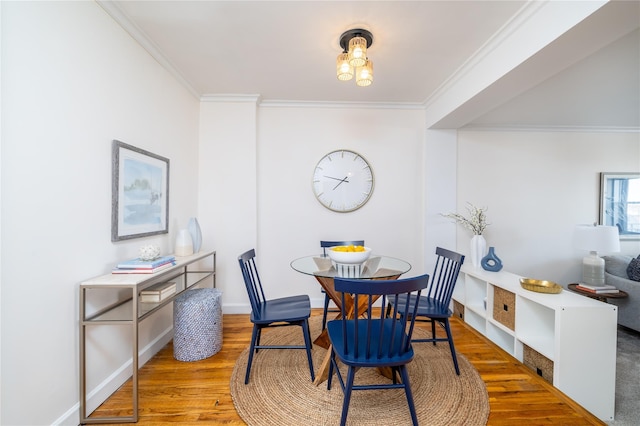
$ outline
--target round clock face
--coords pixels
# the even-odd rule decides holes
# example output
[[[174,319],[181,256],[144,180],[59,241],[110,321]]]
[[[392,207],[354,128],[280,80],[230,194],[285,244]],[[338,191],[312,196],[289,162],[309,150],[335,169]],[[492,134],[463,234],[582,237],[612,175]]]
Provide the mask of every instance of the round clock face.
[[[318,201],[328,209],[338,212],[348,212],[353,211],[361,207],[369,200],[374,188],[374,178],[372,169],[364,158],[355,152],[347,150],[338,150],[325,155],[316,165],[313,176],[313,190]]]

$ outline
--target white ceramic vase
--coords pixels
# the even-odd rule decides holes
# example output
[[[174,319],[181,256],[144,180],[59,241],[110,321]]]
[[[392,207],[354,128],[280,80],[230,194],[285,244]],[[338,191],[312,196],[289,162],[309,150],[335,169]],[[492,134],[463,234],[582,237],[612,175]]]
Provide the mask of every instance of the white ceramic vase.
[[[202,234],[200,226],[198,221],[196,217],[191,217],[188,222],[187,228],[191,236],[193,245],[193,252],[197,254],[200,250],[202,245]]]
[[[485,238],[481,235],[474,235],[470,242],[470,252],[471,262],[474,267],[480,267],[482,259],[486,254],[486,242]]]
[[[188,229],[183,229],[178,232],[176,239],[175,250],[175,256],[188,256],[193,254],[193,244],[192,240],[191,235]]]

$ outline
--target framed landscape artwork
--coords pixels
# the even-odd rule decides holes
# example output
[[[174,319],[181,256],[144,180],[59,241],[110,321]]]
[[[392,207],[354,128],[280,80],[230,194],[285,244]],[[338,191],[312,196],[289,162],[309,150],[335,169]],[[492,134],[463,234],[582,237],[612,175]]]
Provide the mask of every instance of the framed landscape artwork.
[[[136,147],[114,140],[112,144],[112,212],[111,241],[118,241],[160,234],[168,233],[169,191],[169,159],[160,156]]]

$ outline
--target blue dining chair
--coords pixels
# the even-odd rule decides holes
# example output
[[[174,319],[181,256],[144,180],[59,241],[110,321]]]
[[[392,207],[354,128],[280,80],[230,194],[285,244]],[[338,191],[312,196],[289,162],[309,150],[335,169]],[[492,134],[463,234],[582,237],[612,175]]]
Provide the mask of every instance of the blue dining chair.
[[[422,290],[428,286],[429,276],[423,275],[418,277],[394,280],[358,280],[338,278],[334,279],[335,290],[342,293],[342,318],[328,322],[327,330],[331,343],[331,360],[328,378],[327,388],[331,389],[332,377],[335,370],[344,394],[341,426],[346,422],[352,390],[366,390],[404,388],[413,425],[418,425],[417,417],[408,375],[406,365],[413,360],[414,354],[411,342],[417,310],[417,299],[407,297],[413,292],[420,296]],[[391,368],[392,384],[387,380],[371,384],[354,385],[355,373],[359,368]],[[354,297],[353,312],[346,312],[345,293],[350,294]],[[346,383],[338,367],[337,359],[348,367]],[[391,303],[390,315],[385,315],[385,308]],[[373,304],[381,300],[381,308],[373,308]],[[400,308],[411,315],[399,315]],[[404,295],[404,304],[400,303],[399,298]],[[398,373],[401,379],[399,384],[397,378]]]
[[[428,290],[420,297],[417,313],[418,321],[431,322],[432,338],[413,339],[413,342],[432,342],[435,346],[437,342],[446,341],[449,345],[456,374],[460,376],[460,372],[456,355],[453,338],[450,327],[449,319],[453,313],[450,308],[450,304],[453,292],[461,267],[466,256],[437,246],[436,251],[436,263]],[[436,322],[446,331],[446,337],[436,337]],[[406,312],[403,307],[406,302],[406,295],[399,299],[401,315]],[[410,305],[417,296],[412,295]]]
[[[365,244],[364,240],[342,241],[333,241],[321,240],[320,245],[322,249],[322,256],[327,258],[327,248],[338,246],[349,245],[354,245],[364,246]],[[326,324],[328,312],[339,312],[339,310],[330,310],[329,308],[330,298],[323,289],[321,290],[325,295],[323,313],[322,326],[322,330],[326,329]]]
[[[312,383],[315,379],[311,352],[312,346],[308,321],[311,313],[310,300],[307,295],[300,295],[268,300],[266,299],[255,261],[255,250],[251,249],[242,254],[238,258],[239,263],[250,302],[252,311],[250,317],[253,327],[245,379],[245,384],[248,384],[253,357],[260,349],[305,349],[307,356]],[[261,332],[265,328],[279,326],[300,326],[303,334],[305,345],[260,345]]]

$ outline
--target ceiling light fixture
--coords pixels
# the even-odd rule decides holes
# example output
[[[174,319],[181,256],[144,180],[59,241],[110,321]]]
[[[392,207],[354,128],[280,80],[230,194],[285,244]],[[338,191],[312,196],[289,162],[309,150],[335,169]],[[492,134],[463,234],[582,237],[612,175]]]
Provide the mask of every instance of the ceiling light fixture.
[[[356,85],[363,87],[371,85],[373,81],[373,63],[367,58],[367,49],[373,44],[373,37],[370,31],[362,29],[352,29],[343,33],[340,38],[340,42],[343,52],[338,55],[336,64],[337,74],[337,78],[342,81],[347,81],[353,78],[355,69]]]

